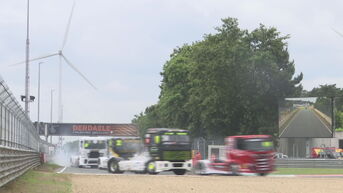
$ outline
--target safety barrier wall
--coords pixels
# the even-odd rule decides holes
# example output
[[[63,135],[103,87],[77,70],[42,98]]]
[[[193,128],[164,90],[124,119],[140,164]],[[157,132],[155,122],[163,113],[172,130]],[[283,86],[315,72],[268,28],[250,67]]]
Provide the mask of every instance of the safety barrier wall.
[[[33,168],[39,165],[40,165],[40,153],[38,152],[25,150],[13,149],[4,147],[0,147],[0,187],[5,184],[18,177],[27,171],[28,169]]]
[[[0,187],[10,181],[21,175],[27,170],[40,164],[40,149],[47,145],[42,143],[38,135],[37,130],[34,126],[31,121],[26,115],[22,108],[7,86],[2,78],[0,76]]]
[[[279,159],[277,160],[276,161],[276,166],[280,168],[343,168],[343,160],[337,159]]]

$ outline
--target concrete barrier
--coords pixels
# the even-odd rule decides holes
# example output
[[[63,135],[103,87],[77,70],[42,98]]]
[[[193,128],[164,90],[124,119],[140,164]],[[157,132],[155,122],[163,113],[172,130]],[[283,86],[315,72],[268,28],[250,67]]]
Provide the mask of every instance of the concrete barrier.
[[[337,159],[279,159],[275,161],[276,167],[283,168],[343,168],[343,160]]]

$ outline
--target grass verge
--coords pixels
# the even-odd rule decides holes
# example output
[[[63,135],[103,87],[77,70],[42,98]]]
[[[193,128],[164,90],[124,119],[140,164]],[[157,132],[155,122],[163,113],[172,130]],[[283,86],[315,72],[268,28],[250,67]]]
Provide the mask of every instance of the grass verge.
[[[71,193],[72,191],[71,187],[71,183],[68,175],[64,174],[55,174],[56,169],[60,168],[60,166],[53,164],[48,163],[41,166],[35,169],[30,170],[20,177],[13,181],[0,188],[0,193],[48,193],[46,192],[53,193]]]
[[[323,175],[328,174],[326,175],[335,174],[343,174],[343,169],[335,169],[317,168],[277,168],[277,171],[276,171],[271,174],[280,175]]]

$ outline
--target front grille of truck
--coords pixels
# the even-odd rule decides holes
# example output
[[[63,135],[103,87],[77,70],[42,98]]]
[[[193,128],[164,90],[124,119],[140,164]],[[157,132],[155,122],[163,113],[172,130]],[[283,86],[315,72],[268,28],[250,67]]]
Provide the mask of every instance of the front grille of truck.
[[[93,152],[95,151],[88,153],[88,157],[91,158],[99,158],[100,157],[100,153],[98,152]]]
[[[191,152],[189,151],[163,151],[163,159],[166,160],[172,161],[183,160],[190,160],[191,158]]]
[[[184,165],[181,163],[173,163],[173,167],[182,167]]]
[[[99,162],[96,160],[90,160],[89,159],[88,164],[97,164]]]
[[[269,163],[270,159],[270,155],[266,154],[258,154],[256,158],[255,157],[256,165],[256,170],[259,171],[263,171],[270,170],[270,165]]]

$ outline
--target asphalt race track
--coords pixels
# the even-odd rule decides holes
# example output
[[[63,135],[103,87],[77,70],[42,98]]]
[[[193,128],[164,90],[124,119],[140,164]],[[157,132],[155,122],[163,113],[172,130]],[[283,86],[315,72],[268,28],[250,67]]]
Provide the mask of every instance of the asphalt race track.
[[[287,138],[297,137],[298,138],[325,138],[332,137],[332,134],[330,126],[326,125],[311,109],[301,109],[287,124],[280,135],[280,137]]]

